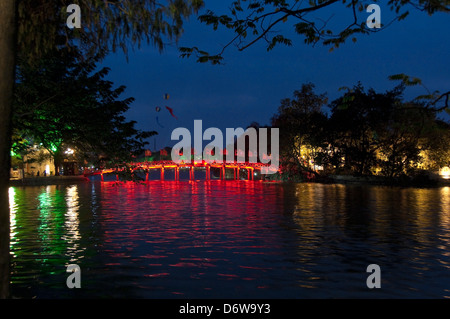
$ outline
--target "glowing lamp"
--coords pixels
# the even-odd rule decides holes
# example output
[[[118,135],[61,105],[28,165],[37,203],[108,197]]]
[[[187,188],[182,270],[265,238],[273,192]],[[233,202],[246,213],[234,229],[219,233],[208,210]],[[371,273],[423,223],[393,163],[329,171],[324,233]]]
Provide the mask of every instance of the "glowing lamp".
[[[446,179],[450,179],[450,168],[447,166],[441,169],[439,173],[442,178]]]

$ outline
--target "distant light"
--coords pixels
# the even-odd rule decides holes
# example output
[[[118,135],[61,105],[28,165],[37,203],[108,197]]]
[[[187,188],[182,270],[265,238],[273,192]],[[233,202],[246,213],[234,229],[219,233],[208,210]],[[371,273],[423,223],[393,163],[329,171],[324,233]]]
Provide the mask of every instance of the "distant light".
[[[57,152],[58,151],[58,147],[52,143],[50,148],[53,152]]]
[[[448,167],[443,167],[440,171],[439,173],[442,178],[445,179],[450,179],[450,168]]]
[[[74,150],[73,150],[70,148],[68,148],[65,152],[65,154],[70,155],[74,154]]]

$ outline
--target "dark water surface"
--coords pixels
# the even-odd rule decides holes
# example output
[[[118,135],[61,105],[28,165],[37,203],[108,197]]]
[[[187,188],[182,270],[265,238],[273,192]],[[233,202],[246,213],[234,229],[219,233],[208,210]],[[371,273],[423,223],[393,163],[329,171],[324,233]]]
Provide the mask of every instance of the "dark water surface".
[[[156,181],[144,184],[82,183],[74,185],[10,187],[12,271],[12,296],[21,298],[312,298],[450,298],[450,187],[428,189],[310,184],[284,184],[240,181],[161,182]],[[366,284],[368,264],[378,264],[381,268],[381,289],[369,289]],[[66,266],[76,263],[81,269],[81,289],[68,289]]]

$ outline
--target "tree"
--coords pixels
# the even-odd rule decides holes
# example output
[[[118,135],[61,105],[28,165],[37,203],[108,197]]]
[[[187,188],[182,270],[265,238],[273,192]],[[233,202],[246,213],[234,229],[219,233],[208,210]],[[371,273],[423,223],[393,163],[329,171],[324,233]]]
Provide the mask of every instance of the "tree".
[[[381,28],[370,28],[365,24],[368,17],[366,11],[367,1],[361,0],[313,0],[309,1],[291,0],[235,0],[231,5],[229,14],[217,14],[210,10],[199,17],[200,21],[216,30],[221,26],[232,31],[233,35],[217,54],[211,54],[197,47],[180,47],[181,57],[197,56],[199,62],[211,62],[215,64],[221,63],[225,50],[232,45],[236,46],[240,52],[258,42],[265,41],[267,50],[272,50],[276,45],[281,44],[288,46],[292,46],[292,41],[287,35],[286,28],[280,28],[281,25],[287,25],[298,35],[303,37],[305,43],[313,45],[319,43],[330,46],[330,50],[338,47],[350,38],[356,43],[358,35],[365,35],[383,30],[393,22],[403,20],[408,16],[410,7],[431,15],[437,12],[450,12],[449,0],[438,0],[434,1],[426,0],[390,0],[383,2],[395,15],[392,21],[382,25]],[[336,20],[331,21],[333,16],[327,9],[342,12],[345,22],[335,24]],[[368,3],[377,3],[382,1],[373,0]],[[291,25],[287,21],[292,21]]]
[[[280,127],[280,154],[281,164],[285,172],[289,177],[299,175],[299,173],[312,170],[309,166],[310,161],[318,162],[320,153],[318,150],[324,148],[325,135],[324,135],[327,119],[326,115],[322,112],[322,108],[327,102],[326,94],[317,95],[314,91],[315,86],[311,83],[302,84],[302,89],[294,91],[294,99],[283,99],[277,113],[272,119],[272,127]]]
[[[442,120],[437,119],[434,126],[432,126],[432,129],[426,132],[426,136],[421,142],[421,149],[425,154],[428,161],[423,165],[425,169],[432,170],[438,170],[444,167],[450,166],[450,124]]]
[[[76,150],[77,154],[86,154],[106,157],[113,161],[129,161],[132,155],[141,151],[146,143],[145,139],[157,133],[140,131],[134,128],[136,121],[126,121],[124,114],[129,108],[134,99],[130,98],[118,100],[119,96],[125,91],[124,85],[114,89],[111,82],[103,79],[109,72],[108,67],[94,72],[98,58],[85,58],[74,47],[71,50],[63,49],[47,55],[38,63],[29,64],[26,60],[20,61],[17,73],[17,80],[15,94],[15,110],[13,118],[14,127],[24,135],[30,137],[37,143],[41,144],[51,155],[54,161],[54,169],[55,175],[59,175],[59,169],[64,158],[64,151],[69,147]]]
[[[70,46],[75,41],[81,46],[84,53],[92,56],[105,51],[120,49],[126,53],[132,47],[140,47],[143,42],[154,45],[158,50],[162,51],[169,40],[178,40],[182,33],[184,19],[197,12],[203,5],[203,0],[170,0],[162,3],[154,0],[79,0],[70,2],[79,5],[81,12],[81,28],[69,29],[66,25],[68,14],[66,10],[68,3],[63,0],[48,1],[44,0],[20,0],[17,7],[18,25],[18,52],[26,53],[29,58],[33,59],[58,45],[63,46]]]
[[[344,95],[331,103],[331,114],[329,124],[329,134],[332,148],[338,150],[335,155],[335,163],[341,164],[349,171],[357,175],[372,175],[377,169],[381,170],[382,175],[392,178],[407,174],[413,170],[422,159],[421,151],[425,149],[431,150],[431,144],[426,145],[425,140],[436,128],[436,109],[430,109],[428,104],[415,101],[403,102],[404,83],[385,93],[378,93],[371,89],[366,91],[361,83],[346,91]]]
[[[156,45],[159,50],[163,49],[165,39],[177,39],[182,32],[183,20],[200,9],[203,4],[203,0],[170,0],[165,5],[153,0],[144,0],[140,1],[126,0],[122,1],[84,0],[76,1],[82,9],[83,25],[82,29],[67,30],[65,24],[67,17],[65,1],[25,0],[1,0],[0,5],[0,161],[0,298],[8,297],[9,285],[9,204],[7,195],[10,170],[11,122],[15,61],[17,51],[32,61],[38,59],[45,52],[77,42],[83,47],[83,51],[91,55],[111,49],[122,48],[125,52],[129,46],[139,46],[143,40]]]
[[[397,177],[404,175],[409,175],[423,159],[420,153],[422,148],[421,142],[426,136],[429,131],[436,125],[434,113],[420,105],[412,105],[409,103],[402,103],[395,106],[385,120],[384,125],[384,129],[380,132],[378,137],[380,146],[379,153],[381,157],[379,165],[380,165],[382,174],[390,178]]]
[[[412,175],[418,168],[437,169],[448,165],[450,132],[448,123],[437,119],[438,110],[443,107],[435,108],[438,93],[404,102],[403,95],[406,86],[418,81],[408,77],[409,83],[403,81],[391,90],[381,93],[371,89],[367,90],[359,83],[351,88],[344,88],[344,94],[330,103],[330,114],[329,118],[321,111],[327,100],[325,94],[317,95],[314,91],[314,85],[310,83],[304,84],[300,90],[294,92],[294,99],[283,99],[277,113],[272,119],[272,125],[280,128],[280,146],[281,164],[288,177],[296,176],[311,169],[310,161],[325,168],[336,167],[338,172],[343,168],[348,173],[363,175],[381,174],[390,178],[396,178],[403,175]]]
[[[6,0],[0,2],[0,100],[0,298],[4,298],[8,296],[9,290],[9,267],[10,225],[8,189],[10,170],[11,128],[11,108],[13,96],[15,56],[15,27],[16,23],[15,10],[15,0]]]
[[[20,134],[16,128],[13,132],[12,136],[11,159],[11,165],[13,168],[17,168],[22,170],[22,176],[24,176],[24,170],[23,172],[25,157],[26,155],[30,155],[34,153],[34,150],[30,146],[29,141]]]
[[[335,154],[340,158],[344,158],[343,164],[345,168],[359,175],[367,174],[371,174],[371,170],[377,163],[376,153],[380,146],[378,139],[377,132],[383,131],[382,123],[386,115],[393,104],[398,97],[399,92],[394,92],[386,96],[382,94],[377,94],[373,89],[366,93],[362,85],[359,84],[352,89],[349,89],[344,95],[331,103],[330,132],[332,147],[340,151]]]

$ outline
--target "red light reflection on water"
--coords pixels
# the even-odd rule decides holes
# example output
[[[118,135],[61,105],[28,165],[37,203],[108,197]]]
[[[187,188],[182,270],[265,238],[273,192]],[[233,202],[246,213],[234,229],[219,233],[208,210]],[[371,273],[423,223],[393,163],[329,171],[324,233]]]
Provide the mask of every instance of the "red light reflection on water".
[[[150,278],[177,276],[180,271],[189,273],[189,277],[200,279],[213,276],[217,280],[239,278],[246,281],[256,279],[252,273],[257,269],[264,271],[254,260],[276,252],[273,248],[280,239],[273,236],[278,232],[266,231],[277,226],[273,220],[267,218],[267,211],[276,213],[281,210],[282,198],[280,190],[271,191],[267,184],[259,182],[239,181],[160,182],[160,181],[143,183],[123,183],[105,182],[100,185],[103,205],[102,209],[101,228],[103,232],[103,249],[112,260],[111,265],[118,261],[123,266],[129,263],[142,264],[143,277]],[[272,247],[271,251],[267,251],[266,246]]]

